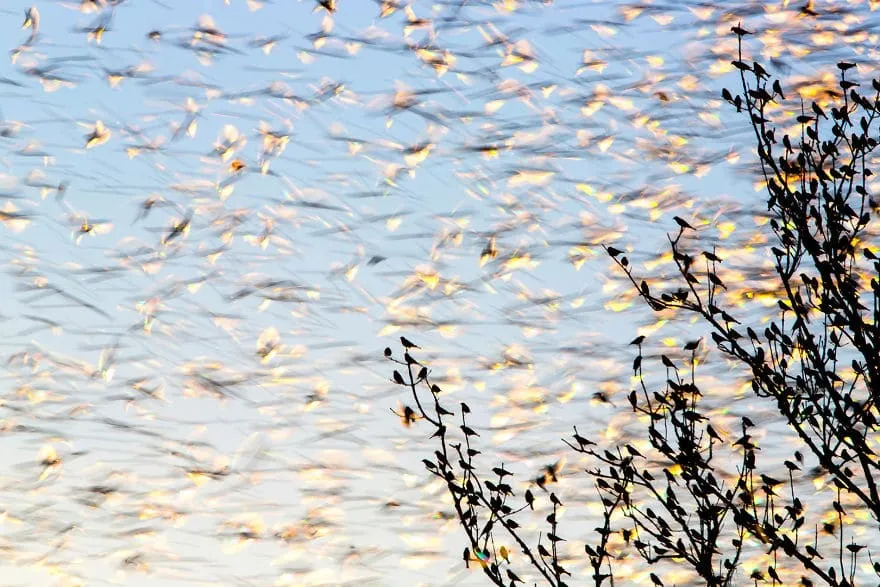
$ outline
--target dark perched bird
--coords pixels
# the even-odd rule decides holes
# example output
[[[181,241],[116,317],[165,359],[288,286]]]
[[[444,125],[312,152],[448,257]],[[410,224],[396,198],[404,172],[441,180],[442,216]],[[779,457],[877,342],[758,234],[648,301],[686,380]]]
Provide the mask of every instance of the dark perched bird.
[[[682,229],[686,229],[695,230],[691,225],[681,218],[677,216],[674,216],[673,219]]]
[[[819,553],[814,547],[810,545],[806,545],[805,550],[810,557],[815,558],[823,558]]]
[[[421,348],[402,336],[401,335],[400,340],[401,344],[403,345],[405,349],[416,348]]]

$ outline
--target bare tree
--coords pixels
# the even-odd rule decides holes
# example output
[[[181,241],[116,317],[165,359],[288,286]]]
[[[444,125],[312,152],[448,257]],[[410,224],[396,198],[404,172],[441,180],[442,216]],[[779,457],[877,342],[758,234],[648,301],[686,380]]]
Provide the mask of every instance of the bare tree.
[[[723,356],[748,370],[756,400],[771,403],[782,425],[798,439],[781,466],[759,456],[752,420],[743,416],[739,438],[722,438],[703,410],[695,369],[698,342],[688,342],[679,361],[662,355],[666,384],[654,392],[643,376],[643,336],[632,341],[639,350],[632,367],[638,384],[629,395],[630,408],[646,420],[650,455],[629,444],[602,447],[577,432],[566,441],[571,450],[589,456],[594,465],[586,471],[605,508],[600,525],[586,541],[585,554],[595,586],[616,582],[615,561],[634,552],[648,565],[668,560],[685,563],[700,585],[725,586],[745,577],[756,585],[799,580],[802,585],[824,584],[841,587],[877,583],[880,566],[871,556],[871,543],[880,537],[880,459],[876,452],[880,367],[880,260],[871,247],[878,204],[871,196],[870,182],[880,108],[880,81],[872,80],[870,89],[854,80],[856,64],[839,62],[839,90],[830,93],[830,105],[797,103],[794,121],[778,120],[783,105],[793,108],[781,85],[761,64],[743,60],[742,41],[750,33],[738,25],[731,30],[739,38],[739,54],[733,65],[739,72],[742,88],[735,94],[723,89],[722,98],[746,118],[754,133],[758,168],[765,182],[777,307],[763,327],[753,326],[724,299],[723,262],[715,250],[691,251],[697,232],[686,220],[676,217],[677,231],[668,238],[679,281],[659,292],[635,272],[625,251],[609,246],[605,249],[651,310],[697,317]],[[395,383],[411,388],[414,405],[405,416],[431,425],[439,448],[423,461],[428,471],[445,482],[467,540],[463,564],[480,566],[492,585],[517,585],[525,573],[547,585],[563,586],[573,582],[558,548],[564,539],[557,518],[560,499],[550,491],[545,530],[536,539],[526,535],[517,519],[536,506],[531,489],[516,497],[511,474],[503,465],[482,474],[477,464],[476,431],[468,423],[469,406],[462,403],[455,412],[443,404],[442,390],[430,382],[430,371],[410,354],[415,345],[402,338],[406,353],[398,360],[388,348],[385,356],[403,367],[393,373]],[[831,494],[830,517],[811,505],[804,481],[827,476]],[[745,568],[745,556],[755,549],[771,557],[767,568]],[[552,465],[534,482],[544,489],[556,479]],[[869,522],[862,526],[848,524],[856,510]],[[654,585],[663,585],[660,569],[649,573]]]

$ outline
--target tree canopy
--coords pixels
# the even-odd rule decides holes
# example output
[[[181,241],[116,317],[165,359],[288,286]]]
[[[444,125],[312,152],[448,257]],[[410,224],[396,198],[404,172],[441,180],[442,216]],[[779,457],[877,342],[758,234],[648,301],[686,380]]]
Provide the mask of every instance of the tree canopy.
[[[773,260],[776,312],[758,322],[724,297],[728,287],[719,275],[725,260],[715,247],[702,251],[695,226],[676,215],[668,246],[679,278],[648,281],[638,275],[625,250],[610,245],[604,248],[651,310],[680,318],[693,317],[712,342],[688,341],[676,355],[644,359],[645,335],[638,335],[630,344],[639,349],[632,364],[633,386],[626,399],[643,430],[628,442],[598,442],[575,431],[564,443],[588,462],[582,481],[595,487],[600,512],[593,530],[583,523],[568,527],[559,519],[563,503],[553,486],[558,480],[558,464],[546,466],[519,496],[514,472],[503,466],[481,467],[480,435],[469,419],[470,407],[462,401],[457,410],[447,406],[441,387],[431,382],[430,370],[411,355],[414,344],[401,337],[405,351],[401,362],[386,348],[385,357],[405,366],[405,376],[395,369],[393,382],[411,389],[415,409],[405,407],[407,421],[425,420],[439,448],[422,464],[446,486],[465,536],[464,565],[477,564],[491,583],[500,586],[539,583],[560,587],[584,582],[577,555],[560,547],[572,539],[582,543],[592,585],[629,581],[639,569],[655,585],[690,583],[723,586],[743,583],[851,586],[875,583],[880,576],[880,560],[875,560],[880,504],[877,488],[878,376],[880,369],[880,264],[875,241],[878,207],[870,189],[880,107],[880,79],[863,86],[855,77],[856,63],[838,61],[839,83],[829,104],[790,104],[781,81],[757,61],[744,61],[742,42],[751,32],[738,24],[730,29],[740,43],[733,65],[740,73],[741,88],[720,93],[753,130],[758,161],[767,192],[767,248]],[[771,403],[776,416],[758,425],[746,415],[732,434],[720,435],[704,405],[697,370],[699,348],[709,346],[746,372],[757,401]],[[762,451],[761,438],[786,437],[783,453]],[[522,520],[535,511],[538,487],[538,534]],[[662,384],[648,382],[656,362]],[[794,121],[779,115],[794,109]],[[588,507],[590,503],[576,502],[568,507]]]

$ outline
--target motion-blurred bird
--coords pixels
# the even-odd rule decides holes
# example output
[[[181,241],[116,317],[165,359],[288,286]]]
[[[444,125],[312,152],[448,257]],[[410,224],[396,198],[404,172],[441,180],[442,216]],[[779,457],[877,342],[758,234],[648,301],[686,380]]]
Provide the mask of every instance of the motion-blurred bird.
[[[38,34],[40,25],[40,17],[39,12],[36,6],[33,6],[25,11],[25,17],[22,26],[23,29],[31,29],[29,42],[32,42]]]

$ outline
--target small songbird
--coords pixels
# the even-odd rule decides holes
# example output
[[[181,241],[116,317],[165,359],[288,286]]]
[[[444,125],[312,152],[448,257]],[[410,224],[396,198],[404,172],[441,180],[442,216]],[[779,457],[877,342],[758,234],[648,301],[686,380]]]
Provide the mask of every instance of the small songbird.
[[[316,10],[324,9],[329,13],[335,12],[337,8],[336,4],[336,0],[317,0]]]
[[[418,349],[421,348],[402,336],[401,335],[400,340],[401,344],[403,345],[405,349],[415,348]]]
[[[39,31],[40,21],[40,15],[35,5],[25,11],[25,17],[22,26],[23,29],[30,28],[31,30],[30,40],[32,41],[37,35]]]
[[[192,216],[192,212],[190,211],[185,218],[175,223],[171,228],[169,233],[162,239],[162,243],[166,245],[179,236],[188,232],[191,224]]]
[[[681,218],[677,216],[674,216],[673,219],[682,229],[686,229],[695,230],[691,225]]]

